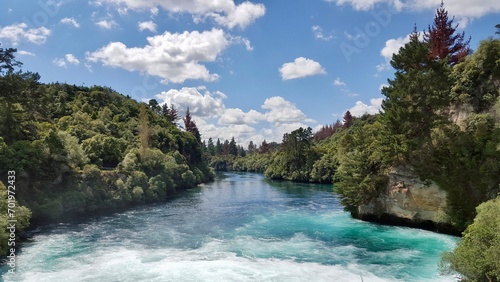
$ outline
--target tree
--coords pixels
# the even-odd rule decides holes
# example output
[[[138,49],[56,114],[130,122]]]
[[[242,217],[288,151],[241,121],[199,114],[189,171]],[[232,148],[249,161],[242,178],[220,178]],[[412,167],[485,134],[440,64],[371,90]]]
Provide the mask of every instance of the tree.
[[[175,124],[176,124],[176,122],[179,118],[178,110],[177,110],[172,103],[169,108],[166,103],[162,105],[161,111],[161,115],[167,119],[170,123]]]
[[[201,142],[201,136],[197,127],[190,114],[189,108],[188,106],[186,113],[184,120],[183,118],[186,131],[187,131],[193,134],[198,142]]]
[[[214,140],[210,137],[208,140],[207,146],[207,150],[210,155],[213,156],[215,155],[216,151],[213,141]]]
[[[248,145],[248,153],[251,154],[255,152],[257,148],[256,149],[256,145],[254,145],[253,141],[250,141]]]
[[[500,36],[500,24],[496,24],[498,25],[495,25],[496,30],[497,29],[495,33],[495,34],[499,34]]]
[[[228,150],[229,154],[234,155],[232,156],[237,156],[238,154],[238,148],[235,141],[234,137],[232,137],[231,141],[230,141]]]
[[[353,122],[353,118],[350,112],[351,111],[347,111],[344,116],[343,119],[343,128],[348,128],[352,126]]]
[[[263,141],[260,146],[259,151],[261,153],[268,153],[270,148],[269,144],[265,141],[267,140],[263,140]]]
[[[140,150],[140,155],[143,160],[146,158],[146,155],[148,151],[149,145],[149,133],[150,131],[146,105],[142,104],[140,107],[139,116],[139,128]]]
[[[15,60],[14,54],[17,50],[10,48],[6,49],[0,48],[0,136],[3,136],[6,143],[10,144],[15,140],[33,140],[36,136],[36,128],[34,121],[36,114],[41,111],[36,90],[38,87],[40,76],[36,73],[19,71],[15,72],[14,68],[22,65],[19,61]]]
[[[15,55],[13,54],[17,52],[17,49],[13,48],[9,48],[5,49],[4,48],[0,48],[0,75],[1,75],[5,72],[12,72],[14,71],[14,67],[18,67],[22,65],[22,63],[16,60],[15,59]]]
[[[148,103],[149,108],[155,113],[158,114],[160,114],[162,109],[161,108],[159,104],[156,99],[150,99]]]
[[[477,215],[471,225],[469,225],[463,234],[463,238],[457,245],[454,251],[444,255],[442,267],[451,269],[462,274],[466,281],[474,281],[483,282],[500,281],[500,216],[500,197],[483,203],[477,207]]]
[[[219,138],[218,137],[216,144],[216,153],[217,155],[221,155],[223,152],[223,145],[221,143]]]
[[[382,93],[386,98],[382,104],[383,113],[381,115],[381,120],[392,139],[395,154],[409,160],[416,157],[425,159],[432,149],[431,130],[434,125],[446,119],[437,113],[449,105],[450,98],[449,91],[451,84],[449,76],[451,67],[444,61],[436,61],[429,58],[430,43],[420,41],[418,32],[414,30],[410,37],[410,41],[400,49],[398,54],[393,55],[391,64],[396,71],[394,80],[388,80],[389,86],[383,88]],[[410,155],[408,153],[420,150],[416,154]]]
[[[471,39],[465,40],[465,33],[456,34],[457,24],[453,27],[454,16],[450,21],[448,18],[448,13],[444,8],[442,2],[440,8],[438,8],[434,19],[433,25],[428,27],[428,31],[424,33],[424,41],[430,44],[430,50],[429,55],[431,59],[438,60],[447,59],[449,64],[452,65],[456,64],[466,57],[471,51],[468,46]]]

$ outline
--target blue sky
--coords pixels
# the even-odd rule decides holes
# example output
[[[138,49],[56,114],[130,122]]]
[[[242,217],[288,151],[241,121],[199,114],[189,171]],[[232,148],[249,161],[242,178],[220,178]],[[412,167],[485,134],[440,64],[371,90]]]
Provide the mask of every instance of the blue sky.
[[[391,57],[406,41],[415,23],[418,30],[424,30],[432,21],[441,1],[367,0],[276,0],[272,1],[194,0],[91,0],[87,1],[65,0],[46,0],[32,1],[2,0],[0,12],[0,42],[3,48],[14,47],[18,49],[18,59],[24,63],[23,69],[38,72],[44,82],[65,82],[78,85],[99,85],[108,86],[139,101],[155,98],[161,103],[173,104],[182,111],[189,107],[204,139],[213,138],[229,139],[234,136],[239,144],[246,145],[249,140],[259,143],[263,140],[280,142],[283,134],[302,126],[309,126],[315,129],[341,118],[348,109],[355,115],[378,112],[383,97],[379,90],[395,72],[388,63]],[[445,7],[468,36],[472,37],[471,48],[476,49],[479,41],[495,35],[495,24],[500,23],[500,0],[450,0],[445,2]]]

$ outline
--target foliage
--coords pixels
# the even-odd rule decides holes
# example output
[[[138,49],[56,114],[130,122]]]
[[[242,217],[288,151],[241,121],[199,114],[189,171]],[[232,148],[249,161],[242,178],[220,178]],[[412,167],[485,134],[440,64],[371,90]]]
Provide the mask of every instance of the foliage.
[[[280,150],[273,158],[273,160],[265,172],[265,175],[275,179],[280,179],[307,182],[309,181],[311,172],[314,164],[320,156],[312,144],[312,130],[310,127],[305,129],[302,127],[289,133],[284,134]]]
[[[456,64],[466,57],[470,52],[469,44],[471,39],[465,40],[465,31],[460,34],[456,34],[456,30],[458,26],[458,22],[454,27],[453,25],[454,17],[450,21],[448,18],[448,12],[443,7],[441,3],[441,7],[437,10],[432,27],[428,26],[428,31],[424,35],[424,40],[431,45],[429,55],[432,59],[439,60],[447,60],[448,64]]]
[[[13,218],[9,218],[8,207],[9,202],[14,203],[14,212],[16,223],[15,222],[16,232],[16,236],[25,229],[29,226],[29,222],[31,215],[31,211],[27,207],[19,205],[18,201],[8,201],[8,196],[7,187],[0,180],[0,254],[5,256],[10,248],[8,244],[10,236],[10,231],[7,229],[8,225],[8,220]]]
[[[213,179],[213,173],[203,160],[200,139],[191,132],[181,130],[176,126],[177,112],[173,107],[164,109],[153,99],[148,105],[136,101],[117,93],[110,88],[98,86],[86,87],[56,83],[48,84],[40,83],[38,73],[15,71],[21,65],[14,58],[15,49],[0,49],[0,180],[4,180],[8,170],[16,170],[19,204],[26,206],[32,211],[32,224],[52,222],[96,212],[117,210],[135,204],[159,201],[181,189],[187,188]]]
[[[472,224],[468,226],[463,235],[462,239],[457,245],[453,252],[447,253],[443,256],[443,262],[442,266],[449,271],[450,269],[458,272],[463,275],[463,281],[485,282],[500,281],[500,216],[500,197],[483,203],[477,207],[477,214]]]

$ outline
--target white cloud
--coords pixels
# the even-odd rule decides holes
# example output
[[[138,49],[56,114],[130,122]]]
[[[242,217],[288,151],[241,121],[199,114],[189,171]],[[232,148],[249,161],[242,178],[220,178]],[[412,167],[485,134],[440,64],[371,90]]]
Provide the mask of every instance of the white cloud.
[[[193,15],[193,20],[197,22],[207,18],[211,18],[217,23],[231,29],[237,26],[243,29],[265,14],[266,10],[263,4],[256,4],[246,1],[237,5],[233,0],[221,0],[217,1],[207,0],[185,0],[181,1],[175,0],[154,0],[150,1],[136,0],[100,0],[96,3],[101,4],[105,3],[121,7],[126,7],[130,9],[139,10],[149,9],[153,15],[157,14],[157,6],[171,13],[188,13]]]
[[[95,23],[95,24],[101,28],[104,29],[112,29],[118,27],[118,24],[113,20],[101,20]]]
[[[284,123],[305,121],[306,122],[313,122],[315,120],[307,119],[305,114],[292,103],[279,96],[275,96],[270,98],[267,98],[262,106],[263,109],[268,110],[265,114],[266,120],[269,122],[277,122]]]
[[[164,34],[146,38],[149,44],[141,48],[137,47],[128,48],[123,42],[112,42],[98,50],[92,53],[87,54],[88,61],[97,62],[102,62],[104,66],[119,67],[129,71],[137,71],[162,78],[164,83],[172,82],[177,83],[181,83],[188,79],[200,79],[206,81],[213,81],[218,79],[219,75],[210,73],[206,67],[199,62],[214,62],[222,52],[230,43],[221,29],[212,29],[211,31],[174,33],[166,32]]]
[[[179,90],[175,89],[171,89],[160,93],[155,97],[162,100],[159,104],[166,103],[169,105],[174,105],[179,111],[179,113],[184,114],[188,106],[192,115],[199,117],[215,117],[219,116],[224,112],[225,108],[223,101],[227,96],[221,92],[217,91],[213,93],[207,91],[205,87],[201,86],[199,87],[184,87]]]
[[[66,67],[66,61],[62,58],[57,58],[53,60],[53,63],[58,66],[61,67]]]
[[[77,65],[81,62],[72,54],[66,54],[65,57],[66,60],[70,63],[74,65]]]
[[[326,2],[330,2],[334,3],[338,6],[345,5],[350,5],[356,10],[362,10],[364,11],[372,9],[376,4],[381,3],[387,3],[392,4],[396,7],[401,6],[400,1],[398,0],[323,0]]]
[[[157,25],[152,21],[149,21],[145,22],[139,22],[138,25],[140,31],[148,30],[154,33],[156,33],[156,31]]]
[[[219,124],[255,124],[265,119],[265,115],[255,110],[251,110],[245,113],[241,109],[237,108],[230,108],[226,109],[218,121]]]
[[[11,26],[0,27],[0,39],[5,39],[11,42],[14,47],[18,46],[21,41],[25,41],[39,45],[45,44],[47,37],[51,34],[51,30],[44,27],[29,29],[26,23],[19,23],[17,24],[9,25]]]
[[[326,36],[324,35],[322,27],[316,25],[312,27],[312,30],[316,39],[321,40],[328,41],[333,39],[333,36],[331,35]]]
[[[66,18],[61,19],[60,22],[64,24],[72,25],[73,27],[78,28],[80,27],[80,24],[73,18],[66,17]]]
[[[319,74],[326,74],[325,69],[317,62],[313,60],[302,57],[300,57],[293,60],[295,61],[283,64],[279,71],[283,80],[295,79]]]
[[[380,55],[385,58],[385,62],[378,65],[376,67],[378,71],[382,71],[386,70],[390,68],[390,62],[392,58],[393,55],[399,53],[399,49],[409,42],[409,35],[407,35],[407,36],[394,39],[390,39],[386,41],[384,48],[380,51]]]
[[[247,51],[253,51],[253,46],[252,46],[250,41],[248,39],[244,38],[242,40],[245,45]]]
[[[17,53],[20,55],[29,56],[35,56],[35,54],[27,51],[21,50],[20,49]]]
[[[451,15],[455,15],[462,24],[467,22],[461,22],[461,18],[479,18],[486,15],[500,12],[500,1],[494,0],[481,0],[479,4],[477,0],[457,0],[453,1],[445,1],[445,8],[449,13]],[[431,0],[412,1],[408,0],[323,0],[326,2],[332,2],[339,6],[344,5],[350,5],[356,10],[362,10],[364,11],[372,9],[378,4],[386,4],[394,8],[399,11],[403,9],[408,10],[436,10],[439,6],[439,1]]]
[[[365,114],[378,114],[381,109],[383,98],[375,98],[370,100],[370,105],[365,104],[361,101],[357,101],[354,107],[350,108],[349,110],[353,116],[359,117]]]
[[[53,60],[53,63],[58,66],[66,68],[67,67],[67,63],[74,65],[79,65],[80,63],[80,61],[72,54],[66,54],[64,58],[57,58]]]
[[[338,77],[334,80],[333,84],[336,86],[346,86],[346,83],[342,81],[341,81],[340,77]]]
[[[445,1],[444,7],[449,13],[449,15],[454,15],[458,17],[463,17],[478,18],[488,14],[492,14],[500,12],[500,1],[494,0],[482,0],[478,2],[477,0],[456,0],[454,1]],[[406,1],[406,5],[410,8],[419,10],[428,9],[433,10],[437,9],[440,5],[436,1],[428,0],[422,0],[420,1]]]

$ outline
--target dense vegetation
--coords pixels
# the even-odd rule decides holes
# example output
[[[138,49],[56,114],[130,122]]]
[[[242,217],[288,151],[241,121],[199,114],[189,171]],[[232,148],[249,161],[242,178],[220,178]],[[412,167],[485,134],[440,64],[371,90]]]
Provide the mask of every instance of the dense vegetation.
[[[458,244],[454,252],[445,254],[443,261],[446,270],[450,268],[461,273],[465,281],[500,281],[500,216],[500,197],[483,203],[477,207],[477,215],[472,224],[468,226],[464,234],[463,238]]]
[[[187,113],[184,119],[187,130],[182,130],[175,124],[179,118],[176,110],[172,107],[141,103],[117,93],[109,88],[97,86],[87,87],[56,83],[48,84],[39,83],[39,74],[19,70],[21,63],[15,60],[15,49],[0,48],[0,174],[2,197],[6,198],[6,187],[8,171],[15,171],[15,197],[19,203],[19,211],[23,224],[19,224],[17,231],[21,231],[32,213],[31,223],[51,222],[68,219],[97,212],[115,210],[138,204],[159,201],[181,189],[211,180],[213,174],[203,160],[200,136],[195,124]],[[0,235],[2,249],[5,245],[5,228],[1,228]],[[3,217],[5,208],[2,203],[0,207]],[[7,224],[2,216],[1,225]]]

